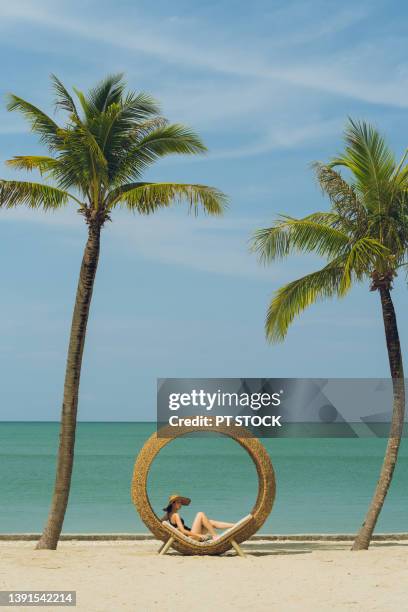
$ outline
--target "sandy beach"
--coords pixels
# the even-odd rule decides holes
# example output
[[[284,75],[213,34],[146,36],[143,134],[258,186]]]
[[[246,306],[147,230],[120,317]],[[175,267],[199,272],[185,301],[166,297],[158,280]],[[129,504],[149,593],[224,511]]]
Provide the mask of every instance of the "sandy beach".
[[[403,608],[406,601],[406,577],[408,558],[408,542],[375,542],[369,551],[351,553],[349,542],[250,542],[243,546],[247,555],[244,560],[229,554],[223,557],[184,557],[174,552],[160,558],[156,553],[159,543],[154,541],[122,542],[93,542],[63,541],[56,551],[35,551],[33,542],[1,542],[0,586],[2,590],[77,590],[77,610],[92,612],[171,610],[197,612],[219,609],[223,610],[286,611],[368,610],[389,611]]]

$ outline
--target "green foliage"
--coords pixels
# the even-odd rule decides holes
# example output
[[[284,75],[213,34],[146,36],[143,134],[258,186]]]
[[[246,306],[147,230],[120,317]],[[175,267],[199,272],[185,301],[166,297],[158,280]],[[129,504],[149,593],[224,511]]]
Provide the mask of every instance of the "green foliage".
[[[11,208],[23,204],[31,208],[57,209],[68,203],[69,194],[60,189],[50,186],[32,182],[10,181],[0,181],[0,201],[5,203],[6,208]]]
[[[196,213],[201,205],[207,214],[218,215],[222,214],[226,201],[225,195],[215,189],[202,185],[181,184],[167,183],[134,183],[129,185],[125,185],[114,194],[109,206],[110,209],[121,204],[126,206],[130,210],[145,214],[149,214],[153,212],[158,208],[167,207],[175,202],[187,201],[191,210]]]
[[[333,296],[340,293],[340,286],[344,262],[344,258],[336,258],[326,266],[320,270],[289,283],[276,291],[268,310],[266,321],[266,331],[268,339],[275,342],[282,341],[285,337],[289,326],[295,317],[317,300]]]
[[[120,203],[135,211],[145,214],[184,199],[196,212],[201,205],[208,214],[220,214],[225,206],[227,198],[218,190],[208,186],[164,183],[153,184],[140,183],[147,168],[161,158],[173,154],[194,155],[203,153],[207,150],[198,135],[188,128],[179,124],[171,124],[159,114],[160,110],[156,101],[146,93],[126,92],[126,86],[122,74],[108,76],[86,94],[74,88],[77,103],[57,77],[52,75],[56,111],[65,116],[64,126],[60,126],[45,113],[25,100],[14,95],[9,96],[8,110],[21,112],[41,141],[49,149],[49,156],[16,156],[7,163],[17,169],[29,171],[38,170],[52,185],[47,192],[46,186],[39,198],[40,184],[21,181],[3,181],[1,206],[14,206],[21,204],[41,206],[45,209],[54,208],[67,200],[55,198],[57,192],[80,203],[82,210],[98,210],[103,215]]]
[[[284,258],[293,253],[314,253],[328,261],[322,269],[289,283],[276,291],[269,307],[266,320],[266,335],[271,342],[283,340],[293,319],[316,301],[332,297],[342,297],[348,292],[354,283],[369,280],[376,274],[385,274],[392,278],[399,267],[406,264],[408,245],[408,167],[405,163],[405,154],[398,166],[392,153],[379,133],[369,124],[350,121],[345,132],[345,152],[327,164],[315,163],[314,169],[323,193],[328,196],[331,206],[329,211],[314,213],[298,220],[282,215],[268,228],[256,231],[252,240],[252,247],[258,254],[261,261],[267,263]],[[337,167],[344,167],[349,176],[348,181],[338,172]]]
[[[339,251],[346,249],[348,244],[348,236],[333,226],[334,215],[319,213],[302,219],[296,219],[283,215],[272,227],[256,231],[253,240],[254,249],[258,251],[262,261],[267,262],[283,258],[296,251],[314,251],[318,254],[324,256],[337,255]]]

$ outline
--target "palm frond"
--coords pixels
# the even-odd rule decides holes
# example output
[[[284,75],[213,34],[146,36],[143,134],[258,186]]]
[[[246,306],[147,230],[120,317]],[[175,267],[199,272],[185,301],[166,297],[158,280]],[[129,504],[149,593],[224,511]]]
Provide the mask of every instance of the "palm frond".
[[[63,84],[53,73],[51,77],[53,87],[56,97],[55,106],[73,115],[77,118],[79,118],[78,112],[76,106],[72,97],[67,90]]]
[[[32,208],[41,208],[45,210],[53,209],[57,209],[67,204],[69,197],[81,204],[76,198],[67,192],[52,186],[32,182],[4,180],[0,182],[0,207],[11,208],[22,205]]]
[[[158,115],[151,118],[144,119],[137,122],[137,124],[132,126],[131,135],[132,141],[139,142],[145,137],[149,135],[153,132],[168,125],[169,125],[169,121],[164,117]]]
[[[24,170],[29,171],[38,170],[41,174],[48,173],[52,173],[59,165],[59,161],[53,157],[45,156],[16,156],[12,159],[5,161],[7,165],[19,170]]]
[[[140,124],[160,114],[160,106],[157,100],[151,95],[145,92],[141,92],[137,93],[133,92],[129,92],[119,104],[121,109],[120,116],[121,121],[131,122],[131,127],[136,130]]]
[[[293,320],[297,316],[316,301],[339,295],[339,290],[344,267],[344,257],[340,257],[333,260],[322,269],[291,282],[276,291],[268,310],[265,325],[266,335],[269,341],[280,342],[285,338],[289,327]]]
[[[135,155],[143,155],[152,161],[160,157],[172,154],[194,154],[203,153],[208,150],[196,133],[185,126],[178,124],[172,124],[160,127],[146,135],[133,149]]]
[[[169,125],[161,118],[156,118],[157,123],[163,123],[154,128],[155,121],[144,122],[138,125],[131,136],[129,146],[123,154],[115,155],[110,158],[110,166],[111,180],[116,183],[138,181],[148,167],[158,159],[164,156],[174,154],[183,154],[190,155],[204,153],[207,149],[198,136],[190,129],[182,125],[175,124]]]
[[[126,85],[123,79],[123,73],[109,75],[101,81],[93,88],[89,92],[87,98],[89,107],[91,108],[93,112],[102,113],[112,104],[121,102]]]
[[[294,252],[314,252],[321,256],[330,257],[337,256],[346,250],[350,242],[349,235],[332,226],[338,217],[330,213],[316,213],[301,219],[296,219],[286,216],[281,216],[272,227],[255,231],[252,243],[252,249],[258,253],[260,258],[264,263],[283,258]]]
[[[102,171],[106,169],[107,165],[107,161],[103,151],[94,135],[87,126],[82,123],[81,121],[77,120],[75,130],[66,130],[64,143],[69,145],[69,148],[74,149],[77,147],[78,149],[87,151],[91,159],[93,166]]]
[[[89,120],[92,120],[93,114],[92,109],[85,95],[82,91],[75,87],[73,87],[73,91],[74,91],[78,99],[83,112],[83,117],[85,122]]]
[[[356,187],[367,208],[381,210],[389,199],[391,181],[396,165],[394,155],[387,145],[384,139],[374,127],[364,122],[357,122],[350,119],[345,132],[346,149],[344,154],[332,160],[331,166],[343,166],[351,170],[356,180]]]
[[[165,183],[136,183],[130,186],[123,186],[110,194],[107,205],[110,209],[120,204],[124,205],[131,210],[143,214],[149,214],[160,208],[167,207],[175,203],[179,203],[184,201],[188,203],[190,209],[197,213],[200,206],[205,212],[214,215],[221,215],[227,203],[227,198],[222,192],[215,188],[203,185],[191,184]]]
[[[97,184],[107,183],[107,169],[108,163],[96,139],[87,126],[79,120],[75,120],[75,128],[66,130],[63,135],[63,146],[60,147],[59,159],[61,170],[61,179],[63,179],[62,185],[67,188],[75,184],[83,186],[87,183],[92,183],[95,189],[96,182]]]
[[[355,242],[350,249],[345,259],[343,273],[339,289],[339,295],[343,295],[348,292],[352,284],[353,279],[360,281],[365,277],[369,276],[371,271],[386,268],[389,261],[390,251],[382,244],[377,240],[367,237],[363,237]]]
[[[322,190],[329,198],[333,208],[339,214],[338,224],[351,231],[365,231],[367,223],[367,213],[360,201],[353,186],[348,183],[330,164],[323,164],[316,161],[313,166],[316,176]]]
[[[137,95],[128,95],[124,103],[111,104],[105,112],[98,115],[89,126],[107,158],[109,166],[109,172],[112,180],[125,172],[124,176],[129,177],[126,171],[127,162],[136,143],[156,129],[163,127],[168,123],[166,119],[156,115],[158,108],[155,100],[146,94],[142,93]]]
[[[59,143],[58,131],[59,133],[59,126],[45,113],[30,103],[19,97],[13,94],[9,94],[7,108],[10,111],[18,110],[27,119],[31,126],[31,130],[35,133],[39,134],[41,142],[47,145],[54,150]]]

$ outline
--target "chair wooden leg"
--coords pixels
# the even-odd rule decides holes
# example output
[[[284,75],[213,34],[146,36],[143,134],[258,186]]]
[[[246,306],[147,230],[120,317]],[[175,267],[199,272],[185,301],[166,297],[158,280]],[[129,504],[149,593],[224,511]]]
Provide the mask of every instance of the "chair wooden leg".
[[[167,554],[166,553],[172,544],[174,540],[174,537],[170,536],[170,537],[160,548],[158,552],[160,556],[161,555]]]
[[[162,543],[157,552],[159,553],[157,554],[160,554],[164,547],[167,541],[163,542]]]
[[[246,556],[241,548],[238,544],[233,538],[231,541],[231,543],[233,547],[236,552],[240,557],[245,558]]]

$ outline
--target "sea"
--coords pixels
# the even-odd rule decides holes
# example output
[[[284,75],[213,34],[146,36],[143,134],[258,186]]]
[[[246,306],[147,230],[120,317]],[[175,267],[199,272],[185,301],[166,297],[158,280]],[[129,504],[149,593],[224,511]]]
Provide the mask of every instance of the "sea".
[[[269,534],[324,533],[354,533],[360,527],[377,482],[386,444],[386,438],[303,438],[261,439],[270,454],[276,477],[276,498],[271,514],[260,531]],[[131,481],[135,459],[144,443],[155,430],[154,423],[98,422],[79,422],[77,430],[74,469],[70,497],[62,533],[138,533],[147,531],[131,500]],[[191,524],[196,512],[203,511],[211,518],[234,522],[250,512],[255,502],[257,493],[257,474],[251,459],[244,449],[231,439],[214,434],[178,438],[163,448],[151,466],[148,485],[149,499],[156,513],[160,516],[170,494],[177,493],[191,498],[191,505],[182,509],[182,515],[187,525]],[[52,422],[1,422],[0,427],[0,533],[25,533],[40,532],[46,520],[53,489],[60,424]],[[392,484],[377,526],[377,532],[408,532],[408,440],[404,437]]]

